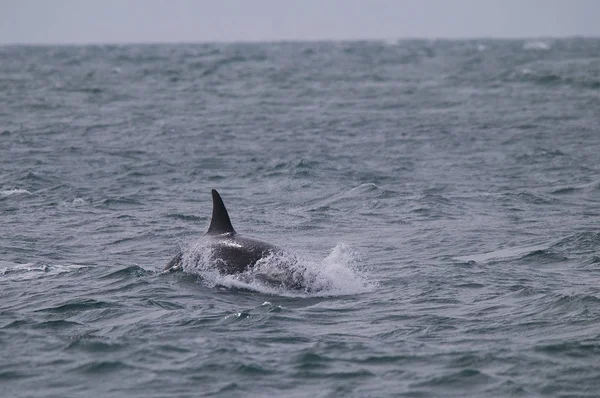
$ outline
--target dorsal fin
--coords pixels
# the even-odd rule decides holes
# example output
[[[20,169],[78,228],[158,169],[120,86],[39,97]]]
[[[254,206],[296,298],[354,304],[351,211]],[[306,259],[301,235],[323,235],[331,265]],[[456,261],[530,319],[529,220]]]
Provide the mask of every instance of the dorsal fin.
[[[206,234],[213,235],[218,235],[227,233],[231,233],[235,234],[235,231],[232,226],[228,213],[222,200],[218,192],[214,188],[212,191],[213,205],[213,209],[211,223],[209,228]]]

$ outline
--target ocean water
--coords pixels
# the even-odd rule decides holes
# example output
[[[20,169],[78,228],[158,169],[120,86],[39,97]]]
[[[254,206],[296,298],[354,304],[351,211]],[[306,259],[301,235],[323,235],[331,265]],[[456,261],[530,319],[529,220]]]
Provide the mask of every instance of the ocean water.
[[[600,39],[574,39],[79,46],[0,46],[0,395],[4,397],[306,397],[533,397],[596,397],[600,390]],[[307,290],[296,291],[264,284],[252,274],[225,277],[206,268],[164,275],[161,270],[181,246],[188,255],[203,255],[195,243],[210,223],[212,188],[220,191],[237,231],[279,245],[309,274]],[[270,265],[285,268],[284,261]]]

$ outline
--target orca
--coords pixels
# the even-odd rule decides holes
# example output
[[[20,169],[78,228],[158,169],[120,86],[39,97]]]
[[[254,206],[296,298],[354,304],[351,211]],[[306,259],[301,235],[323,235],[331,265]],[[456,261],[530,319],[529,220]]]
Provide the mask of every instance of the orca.
[[[235,231],[231,223],[229,215],[219,193],[212,188],[213,211],[210,225],[205,235],[207,242],[207,250],[211,251],[211,259],[220,273],[226,275],[241,273],[255,266],[258,261],[266,256],[284,252],[275,245],[249,237],[242,236]],[[170,272],[183,270],[183,251],[179,251],[175,257],[164,267],[164,272]]]

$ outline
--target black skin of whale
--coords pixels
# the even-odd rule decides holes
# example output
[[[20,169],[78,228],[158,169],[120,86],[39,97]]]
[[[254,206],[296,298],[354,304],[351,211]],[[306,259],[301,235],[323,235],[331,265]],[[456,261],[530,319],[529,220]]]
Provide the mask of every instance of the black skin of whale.
[[[252,267],[262,258],[273,253],[281,252],[282,250],[271,244],[249,237],[240,236],[233,228],[228,213],[222,200],[218,192],[212,189],[213,209],[212,217],[210,226],[205,235],[208,240],[209,245],[213,252],[213,258],[218,269],[221,274],[234,274],[243,272]],[[183,253],[180,251],[163,269],[167,272],[183,270]]]

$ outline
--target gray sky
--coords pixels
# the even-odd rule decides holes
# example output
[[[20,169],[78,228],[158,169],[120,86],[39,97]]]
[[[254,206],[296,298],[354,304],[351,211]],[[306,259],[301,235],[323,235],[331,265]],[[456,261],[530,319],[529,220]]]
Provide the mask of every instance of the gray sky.
[[[580,35],[600,37],[600,0],[341,0],[86,0],[0,0],[0,43],[109,43],[166,42],[261,41],[296,40],[432,38],[471,38],[492,37],[513,38]]]

